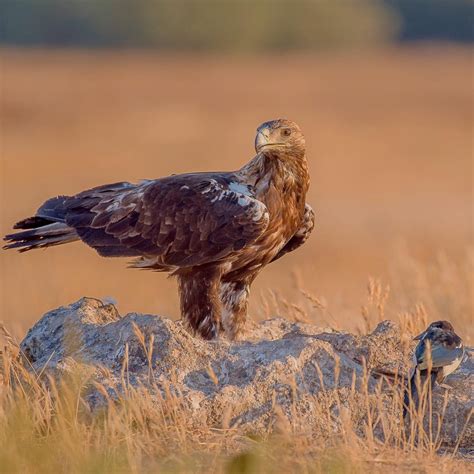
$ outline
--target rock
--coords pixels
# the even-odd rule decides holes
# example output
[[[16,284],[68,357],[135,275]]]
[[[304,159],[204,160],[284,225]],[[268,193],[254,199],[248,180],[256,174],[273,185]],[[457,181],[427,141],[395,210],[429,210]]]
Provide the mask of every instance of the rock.
[[[54,310],[44,315],[29,332],[21,344],[22,350],[36,372],[49,372],[59,377],[79,366],[87,369],[94,381],[102,385],[112,397],[118,397],[127,386],[144,387],[159,397],[171,393],[181,394],[191,419],[220,427],[239,427],[247,432],[264,433],[286,425],[325,435],[338,430],[348,413],[356,432],[363,433],[367,420],[367,401],[374,410],[393,411],[392,397],[396,375],[406,373],[409,349],[396,323],[383,321],[367,336],[357,336],[340,332],[322,332],[312,325],[273,319],[255,324],[246,341],[234,342],[223,340],[208,342],[191,335],[181,323],[157,316],[132,313],[121,317],[113,305],[90,298],[83,298],[74,304]],[[442,442],[446,446],[455,446],[464,430],[459,446],[469,447],[474,444],[472,425],[464,429],[473,404],[473,354],[468,354],[460,369],[445,381],[453,388],[447,392],[447,406],[441,429]],[[104,392],[91,383],[86,396],[87,401],[94,407],[104,403]],[[440,410],[445,396],[445,389],[438,387],[434,391],[434,408]],[[375,426],[374,432],[383,437],[381,426]],[[400,420],[398,407],[394,419]]]

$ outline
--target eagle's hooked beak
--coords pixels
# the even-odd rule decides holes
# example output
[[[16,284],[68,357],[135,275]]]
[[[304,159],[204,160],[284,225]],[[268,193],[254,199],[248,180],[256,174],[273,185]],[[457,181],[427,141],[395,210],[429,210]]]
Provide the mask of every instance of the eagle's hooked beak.
[[[261,129],[257,130],[257,134],[255,140],[255,149],[257,153],[265,146],[270,144],[269,141],[269,130],[266,128]]]
[[[263,125],[257,129],[257,134],[255,140],[255,149],[258,154],[265,148],[277,148],[284,147],[285,143],[281,141],[273,141],[274,130],[270,126]]]

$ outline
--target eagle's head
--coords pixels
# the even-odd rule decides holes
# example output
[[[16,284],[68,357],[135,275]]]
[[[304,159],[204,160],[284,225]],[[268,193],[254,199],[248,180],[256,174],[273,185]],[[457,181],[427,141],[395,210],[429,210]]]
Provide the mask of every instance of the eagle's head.
[[[287,119],[278,119],[263,123],[258,127],[255,142],[255,146],[256,152],[268,155],[279,155],[297,157],[304,157],[305,153],[305,141],[304,136],[299,127],[296,123]]]

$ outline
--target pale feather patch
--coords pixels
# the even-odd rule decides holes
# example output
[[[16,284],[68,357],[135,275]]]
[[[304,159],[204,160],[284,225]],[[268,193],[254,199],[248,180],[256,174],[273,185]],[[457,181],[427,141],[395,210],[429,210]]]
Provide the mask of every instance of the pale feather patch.
[[[460,358],[456,360],[451,364],[442,367],[443,374],[443,378],[447,377],[449,375],[455,371],[456,371],[460,364],[461,364],[462,358],[461,356]]]
[[[251,219],[257,222],[263,219],[265,215],[268,211],[265,205],[256,199],[251,195],[249,187],[247,185],[236,182],[231,182],[226,189],[215,180],[210,180],[209,184],[201,193],[205,195],[212,193],[216,193],[209,202],[213,203],[228,199],[237,199],[237,204],[242,207],[248,209],[250,212]]]
[[[144,257],[140,257],[131,262],[130,266],[133,268],[148,268],[152,267],[157,264],[157,257],[149,258]]]
[[[229,185],[229,190],[234,191],[232,192],[243,194],[249,196],[250,196],[250,191],[248,185],[236,182],[231,182]]]

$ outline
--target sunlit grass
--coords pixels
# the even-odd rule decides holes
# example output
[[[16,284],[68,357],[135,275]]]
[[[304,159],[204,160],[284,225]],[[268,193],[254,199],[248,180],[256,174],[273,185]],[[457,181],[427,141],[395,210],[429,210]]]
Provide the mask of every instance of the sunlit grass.
[[[433,409],[427,387],[418,409],[412,407],[408,419],[403,421],[402,404],[405,377],[380,378],[375,387],[369,388],[369,376],[365,368],[357,387],[335,390],[322,389],[314,398],[315,409],[322,422],[319,430],[312,429],[297,414],[290,419],[277,404],[274,408],[274,421],[264,433],[255,434],[236,427],[229,427],[223,412],[221,422],[210,424],[205,420],[196,421],[187,411],[185,400],[170,390],[157,387],[151,377],[147,388],[130,386],[126,376],[127,367],[125,358],[121,381],[114,388],[116,395],[112,398],[109,390],[94,381],[89,372],[78,365],[77,370],[60,380],[34,371],[29,365],[7,328],[3,327],[4,349],[0,356],[0,464],[3,472],[40,473],[63,472],[81,473],[124,472],[197,472],[256,473],[291,472],[429,472],[434,469],[438,472],[462,472],[466,467],[456,456],[457,447],[452,447],[441,457],[442,439],[439,427],[443,421],[445,405],[441,404],[437,411]],[[428,321],[440,315],[431,313],[420,304],[413,300],[413,311],[398,313],[391,307],[388,287],[371,278],[368,285],[368,297],[358,316],[362,333],[374,328],[379,321],[389,315],[398,319],[405,335],[405,349],[408,354],[411,337],[426,326]],[[327,316],[328,309],[319,298],[302,291],[303,296],[296,306],[276,297],[273,304],[278,304],[295,320],[313,321]],[[431,270],[417,267],[417,272],[430,271],[433,281],[447,279],[442,273],[448,268],[453,282],[458,281],[462,287],[448,291],[461,297],[464,271],[450,264],[439,266],[437,279]],[[104,400],[102,408],[91,408],[87,402],[87,394],[92,388],[100,392]],[[134,331],[146,354],[151,347],[137,326]],[[461,319],[453,321],[461,328],[466,316],[461,314]],[[445,292],[446,288],[434,284],[430,287]],[[462,307],[457,299],[455,308]]]

